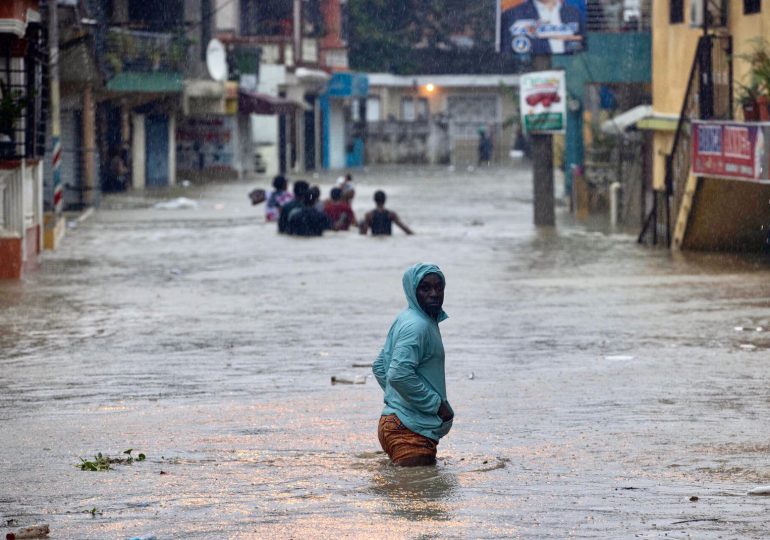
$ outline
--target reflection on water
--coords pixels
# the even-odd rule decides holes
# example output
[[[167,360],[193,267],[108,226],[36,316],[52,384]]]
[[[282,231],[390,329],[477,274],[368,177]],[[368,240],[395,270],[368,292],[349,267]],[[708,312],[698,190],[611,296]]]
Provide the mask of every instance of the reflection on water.
[[[304,240],[278,236],[245,197],[255,181],[191,188],[187,196],[200,202],[196,210],[160,211],[138,193],[118,196],[69,233],[58,251],[45,254],[43,269],[21,283],[0,283],[0,519],[50,523],[53,539],[104,540],[154,533],[159,538],[621,538],[674,536],[760,538],[766,536],[766,499],[736,496],[769,479],[761,454],[767,450],[767,361],[770,296],[767,261],[751,257],[689,254],[672,257],[667,250],[638,247],[634,235],[575,223],[560,211],[556,228],[538,232],[532,225],[530,168],[455,172],[443,168],[356,171],[356,213],[369,210],[374,190],[384,188],[391,208],[418,234],[377,239],[345,232]],[[437,262],[447,274],[446,309],[451,318],[441,325],[447,361],[447,387],[458,417],[452,432],[440,444],[437,467],[406,469],[392,467],[379,449],[376,430],[383,394],[372,378],[359,385],[330,385],[331,376],[362,377],[379,350],[395,314],[404,306],[400,280],[406,267],[421,259]],[[82,472],[74,465],[98,452],[118,456],[129,447],[147,454],[147,461],[101,473]],[[317,179],[326,194],[337,173]],[[717,516],[725,522],[672,523]]]
[[[442,465],[406,468],[393,466],[386,458],[373,476],[370,491],[381,499],[385,511],[395,517],[401,517],[411,521],[434,520],[449,520],[453,518],[451,509],[454,495],[458,485],[457,477],[453,472]]]

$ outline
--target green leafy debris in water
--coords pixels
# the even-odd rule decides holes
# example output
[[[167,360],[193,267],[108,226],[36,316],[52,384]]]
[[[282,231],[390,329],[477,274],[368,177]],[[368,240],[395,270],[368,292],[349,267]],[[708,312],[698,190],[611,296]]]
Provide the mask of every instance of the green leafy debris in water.
[[[127,465],[132,463],[135,461],[139,462],[147,460],[144,453],[140,453],[135,457],[131,455],[133,450],[134,449],[128,449],[123,452],[127,457],[111,457],[104,455],[100,452],[94,456],[94,460],[87,460],[83,458],[80,458],[81,462],[77,465],[81,470],[88,471],[103,471],[110,470],[114,464],[120,464]]]

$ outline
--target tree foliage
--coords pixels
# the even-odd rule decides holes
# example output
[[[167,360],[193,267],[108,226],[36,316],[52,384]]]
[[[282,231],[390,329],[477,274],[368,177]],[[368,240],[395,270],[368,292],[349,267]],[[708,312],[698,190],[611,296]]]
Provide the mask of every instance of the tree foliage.
[[[384,71],[401,74],[428,73],[459,73],[509,72],[518,69],[509,61],[502,61],[494,51],[495,31],[495,0],[480,0],[473,2],[460,0],[349,0],[350,28],[349,50],[351,67],[357,70],[373,72]]]

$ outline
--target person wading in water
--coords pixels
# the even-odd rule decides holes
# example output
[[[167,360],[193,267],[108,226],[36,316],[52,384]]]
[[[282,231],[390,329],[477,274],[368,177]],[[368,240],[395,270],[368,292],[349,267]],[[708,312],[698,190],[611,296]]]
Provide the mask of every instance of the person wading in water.
[[[384,392],[384,405],[378,425],[378,436],[381,446],[396,466],[422,466],[435,464],[438,441],[450,431],[455,413],[447,400],[444,349],[438,324],[448,317],[442,309],[446,279],[437,265],[420,262],[405,271],[402,282],[408,305],[396,318],[389,331],[383,347],[372,367],[373,373]]]
[[[415,233],[406,225],[402,223],[396,213],[385,208],[386,195],[383,191],[379,190],[374,193],[374,200],[376,204],[376,208],[366,213],[364,218],[361,222],[359,228],[359,232],[365,235],[369,229],[372,235],[392,235],[392,224],[394,223],[403,230],[406,234],[411,235]]]

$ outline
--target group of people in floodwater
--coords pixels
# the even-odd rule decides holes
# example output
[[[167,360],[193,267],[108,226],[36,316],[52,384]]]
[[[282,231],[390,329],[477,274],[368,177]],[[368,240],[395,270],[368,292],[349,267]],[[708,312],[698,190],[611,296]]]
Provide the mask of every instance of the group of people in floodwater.
[[[346,231],[357,228],[361,234],[384,235],[391,235],[394,224],[410,235],[414,232],[401,221],[396,213],[385,208],[386,194],[379,189],[374,195],[375,208],[365,214],[362,220],[357,220],[351,204],[356,193],[351,174],[347,174],[343,177],[338,178],[327,199],[322,200],[320,187],[301,180],[295,180],[290,193],[287,180],[282,174],[273,178],[273,191],[264,195],[265,209],[266,221],[277,222],[278,233],[301,236],[320,236],[326,231]],[[252,203],[261,202],[252,193]]]

